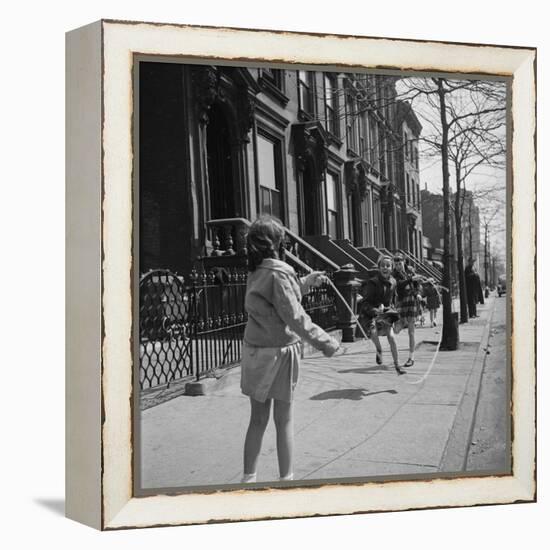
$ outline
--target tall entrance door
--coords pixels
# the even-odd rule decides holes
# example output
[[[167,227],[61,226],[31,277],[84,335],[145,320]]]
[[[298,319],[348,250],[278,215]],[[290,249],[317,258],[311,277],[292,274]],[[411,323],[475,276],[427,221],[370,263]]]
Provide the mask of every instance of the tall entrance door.
[[[213,104],[209,112],[209,122],[207,128],[207,162],[210,200],[210,219],[219,219],[235,217],[236,209],[236,191],[234,183],[234,172],[231,143],[230,129],[225,115],[219,105]]]
[[[313,167],[311,163],[307,162],[304,170],[302,174],[302,202],[303,206],[302,210],[303,216],[302,230],[304,235],[321,235],[321,220],[320,195],[320,184],[315,180]]]
[[[351,193],[349,202],[351,215],[351,239],[354,246],[358,247],[363,246],[362,224],[361,215],[361,206],[359,202],[359,198],[356,193]]]

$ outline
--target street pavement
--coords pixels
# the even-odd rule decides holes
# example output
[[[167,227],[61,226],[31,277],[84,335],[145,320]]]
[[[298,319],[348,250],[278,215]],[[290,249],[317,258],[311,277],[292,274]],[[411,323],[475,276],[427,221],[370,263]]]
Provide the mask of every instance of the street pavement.
[[[433,475],[439,473],[462,472],[466,469],[475,413],[496,297],[492,296],[477,310],[480,317],[460,326],[460,349],[435,353],[440,339],[441,309],[437,327],[417,328],[417,344],[414,366],[407,369],[407,374],[399,376],[394,371],[386,338],[382,338],[384,365],[376,365],[373,343],[362,340],[349,344],[344,355],[327,359],[317,352],[302,360],[294,405],[294,479],[304,482],[350,478]],[[229,370],[211,384],[205,396],[180,395],[168,401],[141,411],[140,455],[142,488],[174,488],[238,484],[241,480],[243,443],[249,416],[249,399],[240,392],[240,367]],[[258,468],[258,483],[279,480],[274,425],[271,420],[264,437]],[[408,335],[406,329],[397,336],[401,364],[408,358]]]

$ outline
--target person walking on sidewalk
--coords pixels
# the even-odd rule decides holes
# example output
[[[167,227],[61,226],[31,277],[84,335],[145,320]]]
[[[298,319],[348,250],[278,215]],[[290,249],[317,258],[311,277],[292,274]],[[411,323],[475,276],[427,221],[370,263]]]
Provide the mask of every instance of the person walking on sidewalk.
[[[400,317],[393,307],[395,298],[396,280],[391,276],[392,266],[392,259],[388,256],[381,255],[378,260],[378,274],[367,281],[361,292],[362,297],[359,307],[359,322],[365,333],[374,343],[376,350],[376,362],[379,366],[383,363],[381,343],[379,337],[385,335],[388,340],[396,372],[400,375],[405,373],[399,365],[398,352],[392,325]]]
[[[437,323],[436,320],[437,312],[441,304],[441,298],[438,290],[436,286],[433,278],[428,278],[422,286],[422,291],[424,296],[426,300],[426,306],[429,312],[430,318],[430,326],[435,327]]]
[[[280,480],[293,480],[293,398],[298,376],[302,339],[308,342],[329,358],[339,349],[339,342],[314,323],[301,305],[301,296],[312,286],[318,286],[323,283],[324,273],[314,272],[299,280],[293,268],[284,261],[284,230],[280,221],[269,216],[261,216],[250,226],[247,238],[249,272],[244,306],[249,315],[244,334],[241,369],[241,391],[250,398],[250,418],[244,445],[244,466],[243,483],[255,482],[257,478],[257,465],[263,437],[269,420],[272,401],[276,435]]]
[[[420,291],[419,284],[419,280],[414,271],[410,266],[405,266],[404,258],[400,254],[396,254],[393,259],[394,263],[394,270],[392,274],[396,281],[396,304],[400,319],[399,322],[399,327],[407,328],[409,336],[409,356],[403,367],[410,367],[414,365],[415,342],[415,322],[417,317],[420,313],[420,309],[418,295]]]
[[[477,304],[480,300],[479,294],[481,293],[481,285],[479,276],[476,271],[474,258],[470,257],[464,272],[469,316],[471,318],[477,318]]]

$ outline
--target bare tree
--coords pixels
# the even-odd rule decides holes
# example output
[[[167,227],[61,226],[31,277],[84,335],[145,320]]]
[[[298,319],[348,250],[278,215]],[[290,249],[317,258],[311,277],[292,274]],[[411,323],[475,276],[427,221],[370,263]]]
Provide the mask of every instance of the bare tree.
[[[464,218],[464,205],[469,204],[470,257],[472,254],[472,234],[471,213],[474,197],[472,191],[468,194],[466,188],[467,179],[481,166],[502,167],[505,160],[505,136],[501,134],[505,124],[505,103],[494,98],[494,94],[487,93],[487,85],[480,88],[476,86],[466,90],[469,101],[467,102],[460,95],[454,98],[449,104],[452,115],[451,129],[452,135],[449,141],[449,156],[454,166],[456,189],[454,197],[454,216],[456,236],[458,281],[459,285],[461,322],[468,322],[468,312],[464,268],[463,234]],[[500,89],[504,86],[497,84]],[[489,87],[489,92],[493,89]]]
[[[460,294],[461,320],[465,323],[468,319],[462,241],[464,206],[467,195],[465,185],[468,177],[483,165],[496,166],[504,162],[504,149],[505,139],[502,132],[506,107],[506,88],[502,83],[473,80],[452,80],[444,78],[415,78],[404,82],[405,95],[409,94],[413,101],[421,98],[423,105],[417,112],[427,130],[421,139],[430,154],[440,157],[442,167],[444,244],[443,265],[443,285],[450,289],[452,280],[450,216],[453,210],[456,233],[458,282]],[[449,348],[453,346],[457,336],[452,317],[451,296],[447,292],[443,300],[443,346]],[[450,203],[451,196],[449,164],[453,164],[456,185],[453,208]]]

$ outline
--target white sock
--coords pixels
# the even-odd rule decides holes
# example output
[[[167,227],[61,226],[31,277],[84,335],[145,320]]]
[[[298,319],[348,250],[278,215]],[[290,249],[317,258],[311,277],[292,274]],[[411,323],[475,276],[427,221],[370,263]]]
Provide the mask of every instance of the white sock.
[[[256,473],[248,474],[244,473],[242,479],[241,478],[241,483],[255,483],[257,479],[257,475]]]
[[[284,476],[280,477],[280,481],[288,481],[293,480],[293,473],[290,473],[286,476]]]

